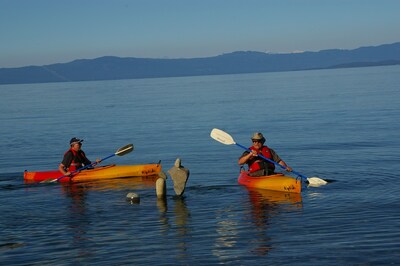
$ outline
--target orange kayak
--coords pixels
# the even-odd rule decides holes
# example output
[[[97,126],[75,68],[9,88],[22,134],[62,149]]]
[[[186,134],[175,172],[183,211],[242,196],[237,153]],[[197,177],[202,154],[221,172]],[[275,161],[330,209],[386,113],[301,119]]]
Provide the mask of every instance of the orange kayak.
[[[295,193],[301,193],[302,186],[301,179],[297,179],[292,177],[281,174],[277,174],[273,175],[265,176],[254,177],[249,175],[248,171],[242,171],[239,176],[238,183],[247,187],[253,188],[266,189],[275,191],[279,191]]]
[[[72,178],[68,177],[61,178],[58,182],[81,182],[97,180],[111,179],[127,177],[144,176],[148,176],[157,175],[161,170],[161,164],[144,164],[142,165],[109,165],[83,170],[74,175]],[[24,171],[24,180],[27,182],[43,182],[41,181],[56,179],[63,175],[57,170],[52,171],[34,172]]]

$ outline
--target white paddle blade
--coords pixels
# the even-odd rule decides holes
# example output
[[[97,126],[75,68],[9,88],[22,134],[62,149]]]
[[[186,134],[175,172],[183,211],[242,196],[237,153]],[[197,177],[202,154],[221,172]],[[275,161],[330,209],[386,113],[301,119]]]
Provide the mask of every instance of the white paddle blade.
[[[236,143],[231,136],[227,133],[219,129],[215,128],[211,131],[211,132],[210,136],[217,141],[223,144],[228,145],[236,144]]]
[[[323,186],[321,185],[326,185],[328,182],[320,178],[316,177],[310,177],[312,178],[307,178],[308,183],[309,181],[309,186],[316,187]]]

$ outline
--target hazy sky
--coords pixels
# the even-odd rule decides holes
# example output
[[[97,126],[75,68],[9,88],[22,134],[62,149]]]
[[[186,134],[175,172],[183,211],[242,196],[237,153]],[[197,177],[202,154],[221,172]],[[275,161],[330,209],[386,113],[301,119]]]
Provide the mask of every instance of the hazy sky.
[[[126,57],[169,58],[187,58],[212,56],[239,50],[284,53],[296,51],[316,51],[333,48],[352,49],[362,46],[372,46],[400,41],[400,0],[163,0],[0,0],[0,68],[61,63],[83,58],[89,59],[107,55]]]

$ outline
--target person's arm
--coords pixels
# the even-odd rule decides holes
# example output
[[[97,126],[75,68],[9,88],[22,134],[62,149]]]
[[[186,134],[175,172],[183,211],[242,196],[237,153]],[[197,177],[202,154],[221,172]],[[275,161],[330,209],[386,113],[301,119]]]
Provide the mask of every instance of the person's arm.
[[[279,164],[285,167],[286,168],[285,170],[289,172],[292,171],[292,168],[287,165],[279,156],[273,149],[270,149],[272,157],[273,160]]]
[[[85,152],[82,150],[79,151],[81,159],[84,162],[82,162],[84,166],[90,165],[93,163],[86,157],[86,156]],[[96,164],[91,165],[94,166]]]
[[[254,151],[250,152],[246,151],[247,152],[244,152],[242,156],[239,158],[238,163],[240,165],[242,165],[246,163],[255,156],[257,156],[257,153]]]
[[[292,170],[292,168],[287,165],[283,160],[280,160],[279,163],[281,165],[287,168],[285,170],[289,172],[293,171]]]
[[[72,152],[67,152],[64,157],[62,162],[60,164],[58,169],[62,174],[67,176],[71,174],[68,170],[68,169],[72,162]]]
[[[84,166],[91,165],[90,167],[94,167],[95,166],[101,162],[101,159],[97,158],[93,163],[87,158],[85,153],[81,150],[81,155],[84,161],[84,163],[83,161]]]
[[[66,176],[69,176],[71,173],[70,172],[65,170],[66,169],[65,165],[61,163],[59,166],[59,168],[58,168],[61,173]]]

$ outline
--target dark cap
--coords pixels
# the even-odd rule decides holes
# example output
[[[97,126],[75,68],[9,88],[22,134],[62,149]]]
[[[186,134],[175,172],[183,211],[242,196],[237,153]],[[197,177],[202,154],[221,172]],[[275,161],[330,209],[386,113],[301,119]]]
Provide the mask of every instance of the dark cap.
[[[75,143],[80,143],[84,141],[75,137],[73,137],[70,141],[70,145],[74,144]]]

